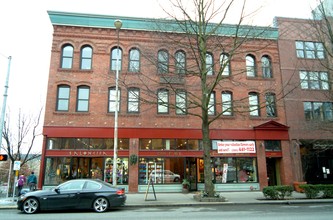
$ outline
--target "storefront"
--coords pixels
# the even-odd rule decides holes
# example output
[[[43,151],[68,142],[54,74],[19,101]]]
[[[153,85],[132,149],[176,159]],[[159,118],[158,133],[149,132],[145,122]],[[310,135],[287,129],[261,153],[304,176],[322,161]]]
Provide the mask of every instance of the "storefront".
[[[190,190],[204,190],[204,169],[202,155],[202,141],[192,137],[200,135],[200,130],[178,130],[169,132],[169,135],[181,136],[191,133],[192,138],[145,138],[150,133],[144,132],[143,138],[120,138],[118,145],[117,174],[117,184],[125,187],[128,192],[145,192],[149,181],[153,181],[156,192],[181,192],[184,177],[190,181]],[[287,168],[289,147],[287,137],[288,132],[286,127],[277,123],[272,124],[280,126],[273,128],[277,131],[267,130],[267,125],[255,127],[255,129],[241,132],[242,136],[248,139],[228,139],[220,138],[224,135],[239,137],[240,131],[226,132],[215,130],[211,132],[212,137],[211,164],[213,180],[217,191],[240,190],[257,190],[269,184],[269,174],[276,184],[282,184],[289,177],[285,175]],[[107,138],[83,138],[53,137],[45,139],[46,148],[43,154],[43,160],[40,180],[44,188],[51,187],[70,179],[79,178],[97,178],[113,184],[113,139]],[[232,148],[220,148],[220,144],[231,144]],[[124,136],[132,132],[123,130],[119,132]],[[165,130],[159,130],[159,135],[164,134]],[[56,130],[50,129],[50,134]],[[261,139],[255,139],[256,135]]]

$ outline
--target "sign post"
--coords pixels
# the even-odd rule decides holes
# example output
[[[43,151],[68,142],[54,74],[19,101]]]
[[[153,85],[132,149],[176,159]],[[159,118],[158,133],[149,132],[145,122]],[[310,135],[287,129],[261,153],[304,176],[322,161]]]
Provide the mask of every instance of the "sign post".
[[[13,171],[14,170],[16,171],[15,174],[13,190],[13,200],[16,193],[16,184],[18,180],[18,172],[20,169],[21,161],[14,161]]]

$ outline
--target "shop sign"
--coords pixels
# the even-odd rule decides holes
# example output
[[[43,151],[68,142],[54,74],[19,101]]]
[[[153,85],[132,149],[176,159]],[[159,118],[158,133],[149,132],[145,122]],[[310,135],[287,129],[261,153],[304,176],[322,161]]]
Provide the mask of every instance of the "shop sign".
[[[229,154],[232,153],[256,153],[255,146],[255,142],[253,141],[219,141],[221,142],[217,142],[218,152],[219,153]]]
[[[69,154],[71,156],[108,156],[108,154],[104,151],[70,151]]]

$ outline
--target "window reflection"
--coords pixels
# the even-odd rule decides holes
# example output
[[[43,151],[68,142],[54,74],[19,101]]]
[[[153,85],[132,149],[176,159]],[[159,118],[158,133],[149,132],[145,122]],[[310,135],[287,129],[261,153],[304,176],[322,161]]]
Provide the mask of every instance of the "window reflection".
[[[48,149],[62,149],[83,150],[99,150],[106,149],[113,150],[114,148],[114,139],[98,138],[48,138],[47,142],[48,146],[47,145]],[[128,150],[129,148],[129,139],[120,138],[119,140],[118,138],[118,149],[121,150]]]
[[[257,158],[214,158],[214,165],[213,163],[214,171],[214,182],[217,183],[237,183],[254,182],[258,182],[257,176],[256,159]]]
[[[184,158],[140,158],[139,165],[139,184],[146,184],[150,181],[154,182],[154,184],[180,184],[185,175],[184,170]]]
[[[140,150],[199,150],[199,140],[183,139],[140,139]]]
[[[103,180],[112,184],[113,180],[112,179],[113,158],[91,158],[75,157],[71,158],[67,157],[50,157],[46,159],[45,173],[44,180],[44,185],[57,185],[71,179],[78,179],[87,178],[98,179]],[[117,184],[128,184],[128,158],[118,158],[117,163]]]

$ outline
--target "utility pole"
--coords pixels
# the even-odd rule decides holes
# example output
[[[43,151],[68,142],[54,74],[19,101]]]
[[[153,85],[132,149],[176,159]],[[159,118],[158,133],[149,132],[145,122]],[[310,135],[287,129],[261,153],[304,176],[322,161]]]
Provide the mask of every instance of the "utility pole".
[[[5,84],[5,88],[2,108],[0,122],[0,150],[1,152],[2,144],[2,136],[4,124],[4,120],[6,109],[6,102],[7,102],[9,78],[10,72],[11,61],[12,57],[10,55],[8,58],[8,64],[6,80]],[[10,166],[8,178],[7,189],[7,198],[9,194],[10,179],[11,177],[12,161],[10,161]]]

